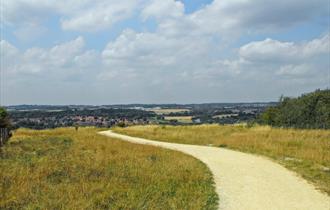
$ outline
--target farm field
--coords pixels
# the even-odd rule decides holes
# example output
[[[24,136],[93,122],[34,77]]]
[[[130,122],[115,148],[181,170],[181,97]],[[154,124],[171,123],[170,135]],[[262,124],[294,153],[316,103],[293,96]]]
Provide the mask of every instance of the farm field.
[[[159,115],[165,114],[176,113],[178,113],[187,112],[191,110],[187,109],[167,109],[163,108],[165,109],[161,108],[163,109],[151,108],[153,109],[148,109],[146,110],[154,112]]]
[[[244,125],[237,125],[233,126],[229,125],[224,126],[216,125],[199,125],[197,126],[136,126],[125,128],[115,128],[114,131],[120,133],[132,136],[140,137],[162,141],[186,144],[206,145],[218,147],[223,147],[250,153],[259,154],[270,158],[301,175],[302,177],[311,182],[321,190],[330,194],[330,130],[309,130],[287,129],[273,128],[266,126],[260,126],[248,127]]]
[[[177,120],[178,122],[185,123],[192,123],[192,116],[165,116],[164,119],[167,120]]]
[[[207,167],[198,160],[190,156],[174,151],[143,145],[138,145],[98,135],[99,129],[91,128],[79,128],[78,133],[72,128],[57,128],[59,129],[41,131],[22,129],[17,130],[8,144],[2,148],[0,155],[0,209],[216,209],[218,200],[213,184],[213,178]]]

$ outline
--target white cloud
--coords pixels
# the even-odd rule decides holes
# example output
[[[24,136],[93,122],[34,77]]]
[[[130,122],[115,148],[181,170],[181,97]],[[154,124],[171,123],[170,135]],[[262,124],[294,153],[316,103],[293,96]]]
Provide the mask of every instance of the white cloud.
[[[11,44],[5,40],[1,40],[0,43],[0,58],[1,72],[2,70],[5,74],[6,73],[10,71],[15,71],[15,70],[17,67],[16,59],[19,59],[19,50]]]
[[[174,81],[178,79],[175,75],[179,74],[183,71],[189,70],[191,72],[205,68],[204,65],[208,61],[207,57],[211,46],[208,40],[201,39],[197,39],[193,37],[170,37],[155,33],[138,33],[132,30],[126,30],[114,41],[109,43],[102,53],[103,61],[106,67],[101,75],[111,75],[111,79],[118,78],[123,78],[133,74],[135,79],[138,77],[142,80],[147,80],[149,79],[156,80],[160,83],[165,80],[158,80],[161,78],[169,78],[174,77]]]
[[[5,58],[13,57],[18,54],[18,49],[5,40],[1,40],[0,43],[1,54],[0,54],[2,59],[4,60],[8,60]]]
[[[145,7],[141,14],[143,19],[150,17],[156,17],[158,23],[157,32],[163,35],[180,37],[181,36],[198,36],[203,39],[204,36],[215,37],[220,40],[228,42],[236,41],[239,37],[248,35],[252,33],[278,32],[287,29],[298,26],[303,23],[310,22],[319,17],[329,17],[328,10],[328,0],[320,0],[313,1],[305,0],[276,1],[268,0],[216,0],[191,14],[182,14],[185,7],[178,2],[168,0],[159,2],[155,0]]]
[[[175,18],[182,17],[184,14],[184,5],[183,3],[179,1],[169,0],[151,0],[151,2],[142,10],[141,14],[144,20],[150,17],[154,17],[158,19],[165,18]]]
[[[72,15],[68,18],[64,18],[62,21],[62,28],[66,30],[87,31],[96,31],[112,27],[113,24],[131,17],[141,1],[122,0],[120,1],[111,1],[99,1],[97,2],[93,1],[93,4],[89,5],[90,7],[78,12],[77,14]]]
[[[64,78],[68,75],[79,73],[84,70],[95,67],[99,61],[99,55],[94,51],[88,51],[84,50],[84,40],[81,36],[74,40],[57,45],[49,49],[37,48],[31,48],[24,51],[20,51],[5,40],[1,40],[1,61],[3,64],[3,69],[9,76],[16,77],[20,77],[20,74],[41,75],[46,75],[48,79],[55,75],[55,78]]]
[[[261,41],[251,42],[239,48],[237,58],[228,61],[230,70],[233,66],[240,71],[240,79],[247,78],[249,82],[256,80],[270,81],[275,84],[280,82],[292,85],[297,84],[297,87],[301,87],[304,82],[305,86],[312,84],[317,87],[316,83],[321,87],[325,87],[328,82],[326,78],[328,77],[330,65],[330,45],[329,34],[328,34],[307,42],[295,43],[297,42],[282,42],[277,40],[267,39]]]
[[[297,85],[297,92],[306,87],[322,87],[328,82],[324,79],[329,67],[329,34],[313,40],[299,43],[294,41],[290,42],[269,38],[262,41],[253,41],[237,49],[232,48],[238,38],[252,33],[267,32],[271,38],[272,32],[280,32],[288,28],[298,26],[302,23],[313,23],[314,19],[326,15],[327,0],[310,1],[306,0],[275,1],[265,0],[215,0],[210,4],[190,14],[185,14],[183,2],[171,0],[140,0],[136,1],[126,0],[121,1],[109,0],[94,1],[90,0],[13,0],[0,2],[5,5],[6,12],[2,17],[2,23],[15,28],[17,34],[23,37],[30,32],[23,27],[34,26],[42,26],[50,15],[59,16],[62,29],[77,31],[98,31],[111,28],[114,24],[132,17],[140,17],[143,21],[154,17],[157,27],[151,32],[137,27],[133,29],[125,29],[119,36],[112,40],[100,51],[85,49],[85,41],[82,37],[48,48],[37,48],[33,47],[22,51],[5,41],[1,41],[1,59],[7,63],[3,66],[12,80],[19,78],[30,81],[40,78],[38,85],[42,86],[56,79],[61,86],[67,80],[81,82],[75,87],[79,93],[81,87],[91,87],[86,90],[91,98],[103,92],[121,101],[125,98],[131,102],[178,102],[224,100],[241,96],[240,101],[245,100],[244,95],[259,93],[258,89],[262,87],[264,95],[260,93],[255,100],[278,96],[290,86]],[[31,38],[39,35],[31,33]],[[232,42],[224,42],[227,38]]]
[[[123,0],[119,1],[113,0],[101,0],[97,1],[87,0],[22,0],[11,0],[9,1],[1,1],[1,20],[2,24],[11,25],[18,25],[22,28],[23,27],[28,28],[29,25],[41,25],[52,15],[59,15],[61,20],[61,25],[64,30],[87,31],[96,31],[111,28],[113,24],[131,17],[140,6],[139,5],[145,0],[130,1],[132,0]]]
[[[265,62],[286,62],[301,61],[307,58],[310,58],[321,54],[330,53],[330,33],[320,38],[315,39],[306,43],[298,44],[291,42],[283,42],[275,40],[269,39],[269,38],[263,41],[252,42],[241,47],[239,51],[240,56],[245,59],[250,61]]]
[[[306,56],[310,56],[327,53],[330,53],[330,33],[329,33],[318,39],[315,39],[309,42],[308,42],[302,46],[302,54]]]
[[[276,62],[280,62],[284,60],[290,60],[293,58],[295,58],[298,53],[298,49],[293,42],[282,42],[275,40],[269,39],[269,38],[263,41],[252,42],[241,47],[239,51],[240,56],[250,61]]]
[[[103,60],[105,67],[98,77],[106,81],[125,84],[125,89],[132,89],[150,92],[150,88],[156,87],[165,90],[161,94],[167,95],[168,98],[175,97],[172,93],[183,94],[176,90],[181,89],[191,93],[195,92],[208,93],[205,95],[216,97],[218,87],[223,91],[230,88],[230,92],[248,91],[255,90],[249,94],[257,93],[258,87],[262,87],[266,90],[277,92],[279,95],[296,84],[298,89],[323,87],[327,82],[326,77],[329,66],[329,34],[307,42],[286,42],[270,39],[266,39],[262,41],[248,43],[240,48],[236,54],[224,59],[224,52],[228,51],[227,47],[215,45],[213,39],[205,35],[189,35],[184,36],[162,33],[159,29],[154,33],[138,33],[132,30],[125,30],[117,39],[109,43],[102,53]]]
[[[258,31],[267,31],[282,30],[285,28],[311,20],[313,17],[322,15],[327,16],[329,15],[327,9],[329,4],[327,0],[316,0],[312,1],[306,0],[280,0],[276,1],[270,0],[214,0],[211,4],[191,15],[191,19],[198,24],[201,29],[207,32],[219,32],[226,33],[236,31],[244,31],[247,33]]]
[[[313,67],[308,64],[302,64],[300,65],[289,65],[281,66],[279,70],[275,73],[278,75],[283,75],[292,76],[296,77],[300,75],[304,75],[309,73],[313,72]]]
[[[141,13],[142,18],[155,17],[164,21],[169,18],[175,18],[176,23],[167,23],[161,22],[160,24],[170,24],[178,30],[184,25],[188,24],[189,27],[193,26],[202,33],[234,33],[238,31],[250,32],[259,31],[270,31],[279,30],[305,22],[319,16],[324,16],[328,17],[328,9],[329,4],[327,0],[316,0],[312,1],[308,0],[281,0],[277,1],[267,0],[216,0],[190,15],[184,15],[184,6],[182,2],[173,0],[124,0],[120,1],[114,0],[100,0],[98,1],[86,0],[11,0],[9,1],[1,1],[1,22],[10,25],[15,25],[42,24],[51,15],[59,15],[61,19],[62,28],[66,30],[87,31],[96,31],[112,27],[113,24],[131,17],[136,13]]]

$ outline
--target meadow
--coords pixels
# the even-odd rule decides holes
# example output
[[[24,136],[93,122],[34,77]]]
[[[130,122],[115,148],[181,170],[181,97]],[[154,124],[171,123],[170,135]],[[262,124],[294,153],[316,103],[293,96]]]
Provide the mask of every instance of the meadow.
[[[173,109],[161,108],[162,109],[153,108],[151,109],[148,109],[148,111],[151,111],[159,115],[166,114],[175,113],[179,113],[191,111],[188,109]]]
[[[162,141],[179,143],[211,146],[227,148],[265,156],[274,160],[295,172],[307,180],[313,183],[317,188],[326,193],[330,194],[330,130],[307,130],[274,128],[267,126],[255,126],[251,127],[244,125],[207,125],[185,126],[161,126],[153,125],[151,126],[135,126],[124,128],[114,128],[114,131],[123,134]]]
[[[103,136],[97,134],[98,129],[92,128],[81,128],[77,131],[72,128],[58,128],[60,129],[38,131],[34,130],[22,129],[17,130],[10,141],[5,147],[1,148],[0,159],[0,209],[132,209],[216,209],[218,200],[214,187],[212,175],[206,166],[198,160],[190,156],[178,152],[145,145],[137,145]]]

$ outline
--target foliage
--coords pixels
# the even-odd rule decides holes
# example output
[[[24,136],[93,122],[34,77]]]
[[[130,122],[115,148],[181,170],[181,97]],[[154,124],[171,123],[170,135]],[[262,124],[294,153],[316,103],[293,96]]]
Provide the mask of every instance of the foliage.
[[[178,152],[145,145],[136,145],[96,134],[97,129],[91,128],[81,128],[76,132],[74,128],[59,128],[59,129],[36,131],[37,130],[18,129],[14,134],[12,141],[5,147],[0,155],[0,209],[156,209],[216,209],[217,203],[217,196],[214,189],[212,175],[204,164],[192,157]]]
[[[305,94],[297,98],[281,97],[278,106],[268,108],[265,112],[260,115],[259,119],[259,123],[274,126],[280,127],[284,127],[320,129],[330,129],[330,89],[324,90],[317,90],[311,93]]]
[[[3,128],[10,128],[11,126],[8,113],[7,112],[5,109],[6,108],[0,107],[0,127]]]
[[[4,132],[2,129],[1,135],[0,133],[1,137],[0,147],[1,147],[8,142],[8,141],[12,135],[11,131],[12,127],[9,117],[9,116],[5,108],[1,107],[0,108],[0,128],[4,128]]]
[[[330,178],[329,174],[330,170],[330,130],[314,130],[292,129],[274,128],[269,126],[231,125],[219,126],[221,125],[200,125],[198,126],[134,126],[122,129],[120,128],[114,128],[115,131],[123,134],[169,142],[200,145],[211,145],[233,149],[245,152],[260,154],[271,158],[275,160],[309,180],[322,190],[330,194]]]
[[[125,127],[126,127],[126,126],[125,122],[121,122],[117,123],[118,128],[119,127],[123,127],[121,128]]]

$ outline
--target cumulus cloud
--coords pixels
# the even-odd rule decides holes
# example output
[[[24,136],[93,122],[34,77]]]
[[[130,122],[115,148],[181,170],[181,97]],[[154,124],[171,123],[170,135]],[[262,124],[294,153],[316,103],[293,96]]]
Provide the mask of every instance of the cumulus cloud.
[[[243,61],[238,68],[242,70],[240,71],[249,73],[253,77],[268,75],[268,80],[271,80],[271,78],[275,81],[280,78],[287,79],[303,80],[307,83],[312,82],[319,81],[319,85],[324,85],[328,83],[326,79],[328,74],[330,63],[330,43],[329,34],[328,34],[307,42],[296,43],[294,42],[282,42],[277,40],[269,39],[269,38],[262,41],[252,42],[240,47],[237,60],[232,60],[231,62]]]
[[[327,82],[325,76],[329,68],[329,34],[307,42],[283,42],[271,39],[249,43],[241,47],[231,59],[221,57],[222,49],[213,45],[213,40],[199,39],[194,36],[186,36],[181,39],[174,37],[156,33],[138,33],[132,30],[126,30],[114,41],[109,43],[102,53],[103,60],[105,67],[98,77],[106,81],[121,81],[121,84],[126,84],[125,88],[143,89],[149,87],[166,88],[163,94],[170,94],[165,91],[174,92],[180,87],[184,89],[188,87],[193,92],[204,91],[216,98],[216,89],[232,88],[236,91],[256,88],[261,81],[267,81],[283,90],[294,84],[307,87],[323,87]],[[270,85],[265,82],[265,86]]]
[[[182,22],[189,25],[193,25],[205,33],[211,33],[218,32],[227,33],[243,29],[247,31],[264,30],[278,30],[308,21],[315,17],[328,15],[328,9],[329,4],[327,0],[316,0],[312,1],[306,0],[275,1],[269,0],[216,0],[190,15],[184,15],[184,6],[182,2],[173,0],[140,0],[136,1],[126,0],[119,1],[113,0],[102,0],[98,1],[86,0],[12,0],[10,1],[1,1],[1,22],[9,25],[22,24],[40,24],[51,15],[59,15],[61,20],[62,28],[66,30],[87,31],[96,31],[111,27],[115,23],[126,19],[130,17],[135,13],[141,13],[141,17],[144,19],[151,17],[162,19],[171,17],[176,18],[177,26],[174,22],[166,24],[176,25],[178,29],[182,26]]]
[[[240,56],[248,60],[253,61],[258,61],[269,62],[273,61],[278,62],[285,60],[290,60],[296,56],[298,52],[297,50],[298,50],[294,43],[290,42],[282,42],[275,40],[269,39],[269,38],[263,41],[255,42],[254,42],[247,44],[240,48],[239,52]]]
[[[284,0],[275,1],[269,0],[215,0],[210,4],[191,15],[190,19],[195,22],[204,30],[210,32],[217,32],[215,31],[223,32],[235,30],[250,32],[261,31],[271,31],[278,30],[308,21],[315,16],[328,16],[328,12],[327,10],[329,3],[327,0],[317,0],[313,1],[303,0],[292,0],[288,1]]]
[[[41,75],[48,75],[47,78],[51,78],[49,75],[55,76],[55,78],[76,73],[87,67],[90,68],[95,66],[99,62],[96,58],[98,54],[94,51],[84,50],[84,40],[82,37],[78,37],[71,41],[57,45],[49,49],[37,48],[31,48],[24,51],[19,50],[8,42],[4,40],[1,41],[1,62],[4,64],[3,69],[6,74],[13,77],[20,77],[20,74]]]
[[[96,31],[111,28],[113,24],[126,19],[130,17],[141,6],[139,6],[143,0],[132,1],[128,0],[117,1],[113,0],[103,0],[99,1],[85,0],[38,0],[31,1],[27,0],[13,0],[9,1],[1,1],[1,7],[3,11],[1,13],[1,20],[2,24],[11,25],[19,25],[26,28],[30,25],[42,24],[52,15],[59,15],[61,20],[61,25],[64,30],[87,31]]]
[[[148,20],[153,19],[157,25],[150,31],[137,27],[124,29],[118,36],[109,41],[102,50],[86,50],[85,42],[89,41],[80,36],[73,40],[47,48],[31,47],[23,51],[6,41],[1,41],[1,52],[2,68],[7,73],[8,81],[13,81],[19,78],[26,82],[39,80],[38,85],[42,86],[55,79],[63,87],[75,89],[72,93],[78,93],[85,87],[89,97],[97,97],[104,98],[102,94],[108,94],[113,102],[181,102],[229,100],[243,101],[250,98],[264,100],[281,94],[294,85],[297,93],[308,88],[323,88],[328,82],[325,76],[329,68],[330,34],[315,39],[303,42],[272,39],[272,34],[280,33],[286,29],[296,27],[303,23],[314,23],[315,19],[329,15],[327,10],[328,0],[304,0],[277,1],[265,0],[216,0],[194,12],[186,15],[184,5],[181,1],[167,0],[140,0],[136,1],[126,0],[121,1],[109,0],[92,1],[88,0],[69,0],[65,1],[45,0],[14,0],[0,2],[6,13],[1,12],[2,24],[13,27],[18,35],[29,34],[29,30],[23,27],[37,28],[43,25],[48,17],[54,15],[59,18],[59,24],[64,34],[68,31],[93,32],[111,28],[114,24],[133,17],[138,17],[142,24],[149,24]],[[259,41],[251,41],[243,46],[237,46],[238,38],[254,33],[262,34],[266,31],[270,38]],[[65,81],[76,81],[75,85],[64,85]],[[33,38],[39,34],[30,33]],[[225,42],[228,38],[231,42]],[[69,92],[63,91],[69,96]]]
[[[141,1],[120,0],[122,1],[99,1],[91,3],[88,8],[85,8],[77,13],[72,15],[70,14],[68,18],[64,18],[62,21],[62,28],[66,30],[87,31],[96,31],[112,27],[112,25],[122,20],[124,20],[132,16],[134,12],[138,7],[138,6]]]
[[[142,10],[141,15],[144,20],[151,17],[154,17],[158,19],[165,18],[175,18],[182,17],[184,14],[184,5],[183,3],[179,1],[167,0],[153,0]]]
[[[284,42],[273,40],[269,38],[265,40],[261,41],[252,42],[241,47],[239,51],[240,56],[245,59],[252,61],[269,62],[291,62],[296,60],[300,61],[307,58],[311,58],[318,55],[323,54],[330,53],[330,33],[320,38],[304,43],[299,44],[291,42]]]
[[[313,21],[318,18],[329,18],[328,9],[329,4],[327,0],[318,0],[314,1],[302,0],[279,1],[263,0],[214,0],[213,2],[190,14],[181,14],[185,7],[176,1],[162,1],[162,5],[155,0],[142,11],[142,18],[155,17],[158,22],[157,32],[163,35],[179,37],[182,36],[197,36],[201,38],[207,36],[228,42],[234,42],[240,37],[258,33],[271,33],[280,32],[300,25],[304,23]]]
[[[145,76],[152,78],[157,79],[158,75],[168,75],[168,77],[175,77],[174,75],[186,70],[193,71],[202,68],[206,61],[203,57],[207,56],[210,48],[210,43],[206,40],[201,39],[197,40],[192,37],[170,37],[155,33],[139,33],[132,30],[125,30],[117,39],[107,45],[102,53],[103,61],[107,68],[104,68],[104,74],[116,75],[120,78],[121,74],[116,74],[113,72],[127,72],[123,74],[132,74],[143,77]],[[158,84],[162,81],[158,80]]]

